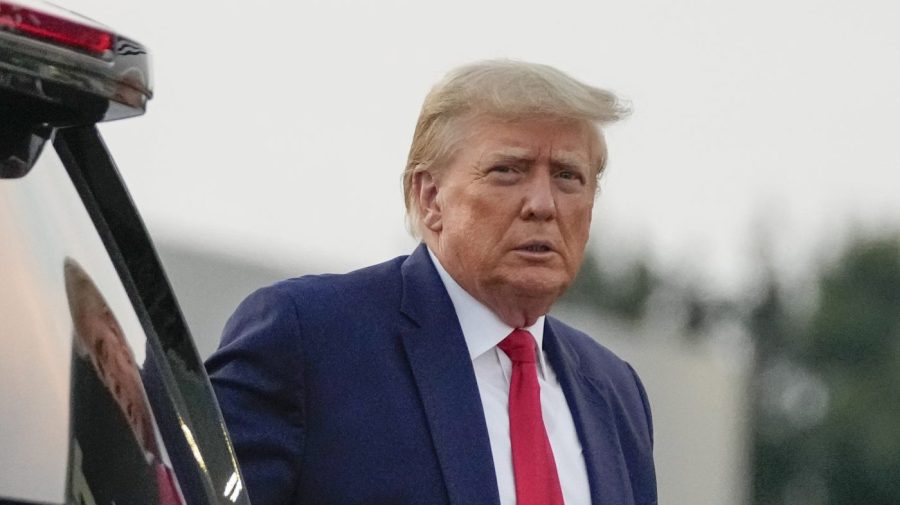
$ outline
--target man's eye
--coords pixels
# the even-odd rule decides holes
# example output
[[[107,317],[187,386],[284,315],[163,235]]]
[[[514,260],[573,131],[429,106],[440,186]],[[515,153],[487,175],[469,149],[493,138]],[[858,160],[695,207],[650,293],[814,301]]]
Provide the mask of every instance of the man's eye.
[[[579,181],[583,179],[580,174],[574,171],[564,170],[557,173],[557,177],[566,180],[577,180]]]
[[[486,175],[488,178],[496,183],[503,184],[513,184],[519,179],[519,175],[521,172],[515,165],[496,165],[490,167],[487,171]]]

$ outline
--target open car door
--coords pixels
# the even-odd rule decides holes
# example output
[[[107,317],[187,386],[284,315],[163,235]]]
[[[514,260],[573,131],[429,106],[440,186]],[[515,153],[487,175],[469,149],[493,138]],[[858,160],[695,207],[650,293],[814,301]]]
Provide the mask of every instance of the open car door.
[[[142,45],[93,22],[47,4],[0,1],[0,504],[36,503],[101,505],[152,504],[249,504],[228,436],[205,371],[147,231],[95,126],[99,122],[140,116],[152,94],[147,52]]]

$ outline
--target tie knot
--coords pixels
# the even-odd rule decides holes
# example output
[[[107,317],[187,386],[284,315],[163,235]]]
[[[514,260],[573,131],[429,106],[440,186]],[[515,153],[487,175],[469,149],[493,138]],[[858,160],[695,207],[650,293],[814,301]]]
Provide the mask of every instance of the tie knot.
[[[534,338],[530,332],[520,329],[515,329],[503,340],[498,345],[503,352],[514,362],[527,362],[532,363],[536,362],[535,345]]]

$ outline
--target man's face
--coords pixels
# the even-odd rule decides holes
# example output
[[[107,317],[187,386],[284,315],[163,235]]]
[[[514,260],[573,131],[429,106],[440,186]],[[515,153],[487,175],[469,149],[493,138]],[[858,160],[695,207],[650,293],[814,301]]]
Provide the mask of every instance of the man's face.
[[[596,187],[595,167],[602,144],[594,129],[588,124],[543,119],[514,122],[485,118],[474,120],[459,150],[447,166],[435,176],[433,198],[426,197],[423,223],[433,234],[429,243],[446,269],[463,288],[513,326],[530,325],[535,314],[515,315],[532,305],[546,311],[571,283],[579,268],[588,236]]]
[[[84,323],[86,331],[85,339],[90,347],[89,353],[100,378],[118,404],[142,446],[147,450],[151,449],[149,437],[152,437],[151,417],[144,398],[141,378],[118,323],[108,309],[103,309],[102,312],[91,314]]]

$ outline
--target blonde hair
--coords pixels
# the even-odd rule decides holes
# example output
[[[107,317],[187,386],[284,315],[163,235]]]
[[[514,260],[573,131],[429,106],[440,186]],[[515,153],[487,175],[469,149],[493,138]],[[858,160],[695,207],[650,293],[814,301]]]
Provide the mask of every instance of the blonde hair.
[[[548,65],[503,59],[477,62],[451,70],[426,96],[417,123],[403,176],[403,188],[409,228],[414,235],[418,235],[417,197],[412,190],[414,173],[429,170],[440,171],[453,155],[462,138],[461,120],[481,116],[513,121],[546,118],[590,123],[595,129],[617,121],[628,115],[630,108],[611,92],[587,85]],[[596,167],[596,176],[601,175],[606,163],[606,150],[602,143]]]

